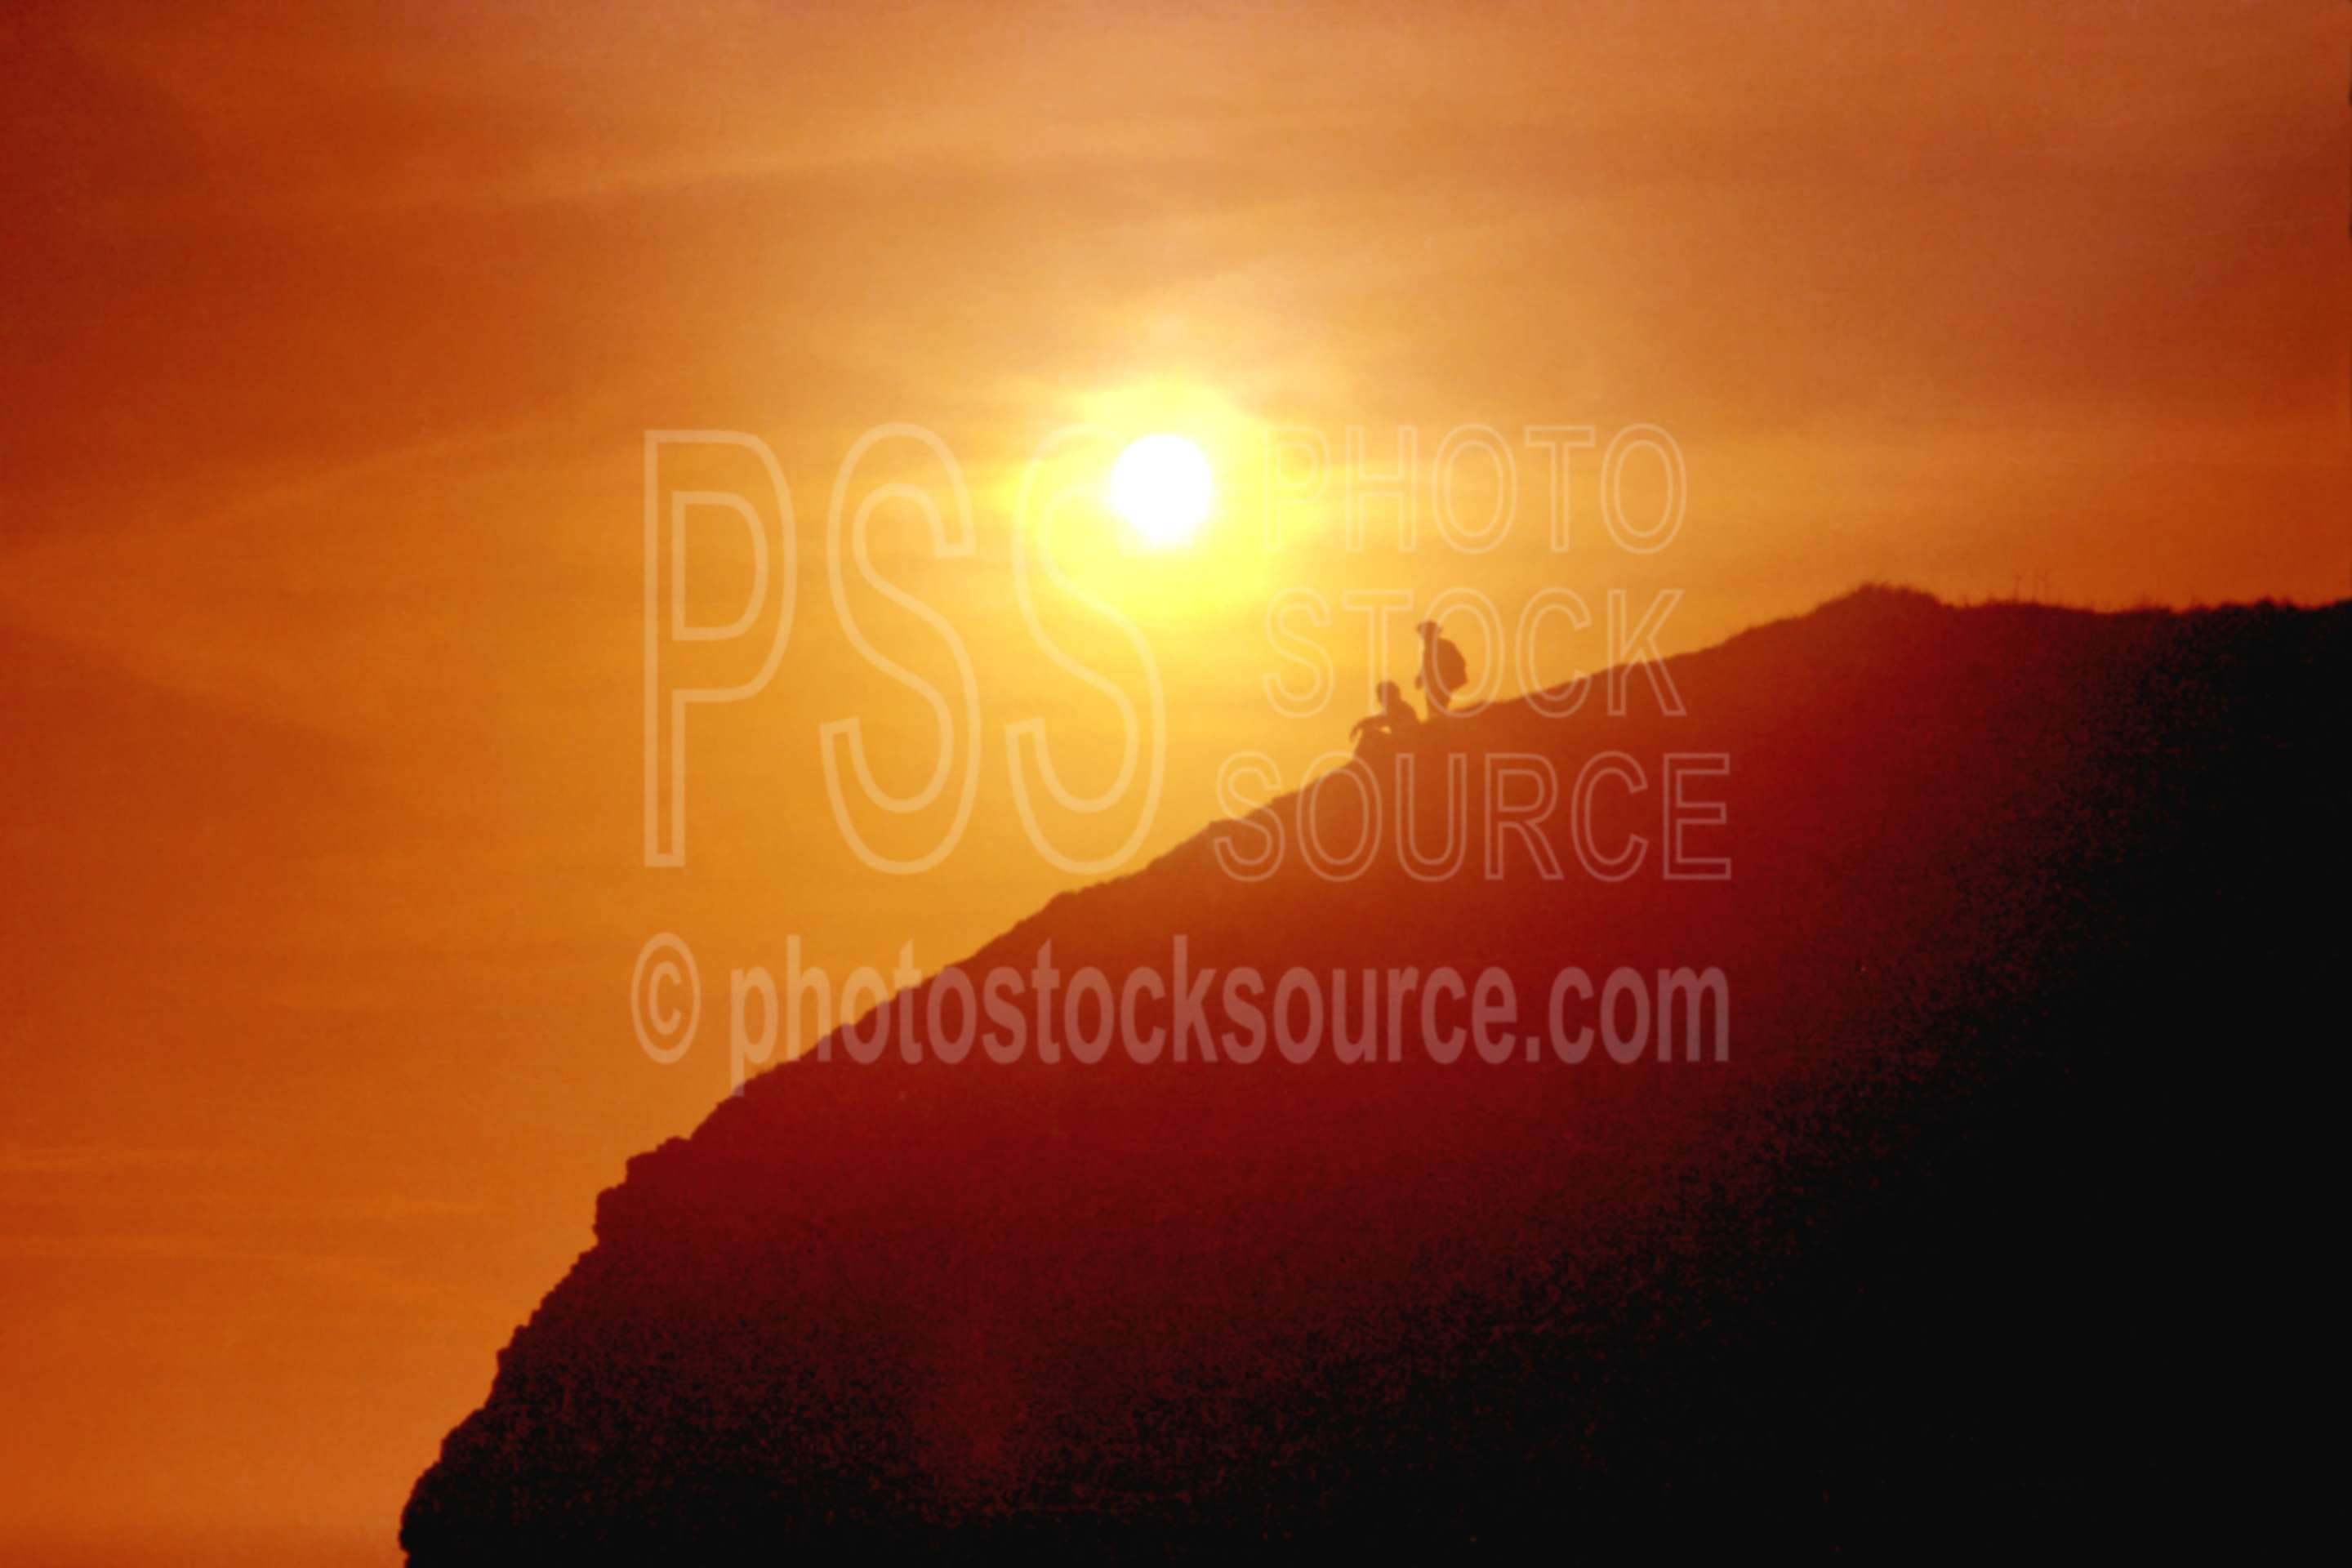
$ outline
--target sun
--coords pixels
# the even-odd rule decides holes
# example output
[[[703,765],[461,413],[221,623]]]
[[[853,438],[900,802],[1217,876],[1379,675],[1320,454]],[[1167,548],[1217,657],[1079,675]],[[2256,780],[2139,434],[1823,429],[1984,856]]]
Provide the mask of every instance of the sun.
[[[1153,547],[1171,548],[1189,542],[1207,518],[1215,496],[1211,465],[1199,446],[1184,437],[1166,432],[1144,436],[1127,446],[1116,461],[1109,475],[1108,497],[1111,508]]]

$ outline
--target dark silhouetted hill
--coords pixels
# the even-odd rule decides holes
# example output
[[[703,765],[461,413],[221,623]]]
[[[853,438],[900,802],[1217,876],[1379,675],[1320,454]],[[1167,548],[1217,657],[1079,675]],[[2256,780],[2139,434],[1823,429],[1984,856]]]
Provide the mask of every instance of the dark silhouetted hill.
[[[1593,754],[1620,751],[1647,771],[1647,793],[1604,792],[1591,841],[1649,837],[1652,863],[1620,883],[1582,869],[1560,805],[1542,835],[1567,874],[1548,881],[1515,839],[1499,881],[1465,872],[1424,883],[1384,858],[1355,881],[1327,881],[1293,858],[1265,882],[1229,879],[1206,832],[1136,874],[1055,900],[965,964],[1028,966],[1048,938],[1062,973],[1167,964],[1173,932],[1199,967],[1504,967],[1529,1011],[1560,966],[1720,966],[1733,995],[1728,1062],[1431,1062],[1408,1012],[1401,1063],[1168,1062],[903,1064],[802,1061],[766,1074],[688,1138],[638,1157],[597,1207],[596,1241],[501,1354],[492,1391],[415,1488],[402,1531],[414,1563],[787,1560],[802,1552],[1181,1558],[1329,1541],[1591,1548],[2129,1544],[2232,1528],[2260,1475],[2258,1405],[2310,1367],[2278,1331],[2291,1236],[2268,1108],[2300,1095],[2339,1036],[2347,606],[2106,615],[1869,590],[1669,664],[1687,714],[1667,719],[1639,672],[1619,719],[1596,689],[1565,720],[1507,703],[1417,742],[1416,778],[1436,786],[1446,753],[1549,756],[1567,785]],[[1728,882],[1664,881],[1656,869],[1667,753],[1727,752],[1729,823],[1690,842],[1735,862]],[[1332,847],[1352,842],[1354,794],[1328,786],[1311,806]],[[1303,802],[1288,796],[1258,818],[1297,836]],[[1432,786],[1415,821],[1441,840]]]

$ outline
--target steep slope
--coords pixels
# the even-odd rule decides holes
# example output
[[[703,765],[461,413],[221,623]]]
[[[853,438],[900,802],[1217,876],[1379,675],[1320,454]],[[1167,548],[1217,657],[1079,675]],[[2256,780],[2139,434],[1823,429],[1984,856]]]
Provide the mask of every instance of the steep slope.
[[[1488,812],[1468,791],[1464,869],[1427,881],[1383,854],[1353,880],[1319,876],[1296,849],[1303,827],[1344,850],[1361,826],[1352,787],[1285,798],[1250,820],[1294,847],[1276,876],[1235,880],[1207,832],[1140,872],[1055,900],[961,967],[1030,969],[1046,941],[1061,974],[1169,968],[1178,932],[1196,970],[1307,968],[1324,1016],[1358,1006],[1363,970],[1500,967],[1533,1018],[1560,967],[1722,970],[1732,999],[1729,1059],[1435,1059],[1417,1003],[1373,1031],[1383,1060],[904,1060],[929,1034],[929,991],[877,1017],[879,1058],[795,1062],[630,1168],[597,1206],[597,1240],[501,1355],[494,1388],[416,1487],[402,1534],[417,1564],[620,1556],[712,1561],[809,1547],[1179,1556],[1315,1536],[1580,1544],[1786,1537],[1856,1546],[1897,1528],[1954,1535],[2184,1530],[2231,1495],[2230,1433],[2271,1366],[2247,1288],[2270,1253],[2276,1195],[2236,1106],[2274,1053],[2306,1043],[2343,939],[2311,912],[2345,885],[2337,804],[2350,606],[2109,616],[1870,591],[1669,664],[1679,718],[1635,674],[1623,718],[1595,690],[1566,719],[1508,703],[1412,742],[1417,843],[1442,844],[1449,754],[1473,781],[1513,756],[1550,758],[1564,794],[1596,753],[1638,762],[1647,790],[1601,789],[1585,822],[1563,797],[1534,835],[1501,835],[1501,876],[1484,876]],[[1667,755],[1725,753],[1732,771],[1691,788],[1729,810],[1688,847],[1733,859],[1728,881],[1664,879]],[[1578,858],[1591,853],[1650,839],[1643,868],[1607,882]],[[1212,1027],[1244,1022],[1213,989]]]

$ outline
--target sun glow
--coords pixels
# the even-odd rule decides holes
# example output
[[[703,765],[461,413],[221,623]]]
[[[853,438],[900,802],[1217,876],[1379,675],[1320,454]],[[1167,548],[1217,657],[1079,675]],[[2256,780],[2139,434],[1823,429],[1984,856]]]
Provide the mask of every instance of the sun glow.
[[[1150,545],[1171,549],[1190,542],[1207,518],[1216,492],[1210,462],[1198,445],[1182,436],[1160,432],[1138,438],[1123,450],[1111,469],[1108,490],[1108,503]]]

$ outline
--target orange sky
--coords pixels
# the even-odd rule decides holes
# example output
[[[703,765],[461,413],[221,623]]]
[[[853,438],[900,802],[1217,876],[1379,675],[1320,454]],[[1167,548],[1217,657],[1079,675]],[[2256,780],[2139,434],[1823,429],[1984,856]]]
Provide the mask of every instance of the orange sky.
[[[590,7],[435,3],[390,6],[13,5],[3,17],[0,624],[9,713],[0,992],[0,1545],[171,1542],[175,1554],[277,1539],[382,1560],[407,1484],[488,1384],[493,1351],[587,1240],[592,1199],[629,1153],[692,1126],[728,1080],[715,1043],[657,1068],[629,1030],[628,972],[648,934],[678,930],[712,970],[782,962],[788,934],[826,966],[950,962],[1075,879],[1028,847],[1005,780],[1004,725],[1044,716],[1076,786],[1110,776],[1114,710],[1039,652],[1010,593],[1011,500],[1028,450],[1071,419],[1195,434],[1215,458],[1221,506],[1196,547],[1139,564],[1081,535],[1076,574],[1144,632],[1166,682],[1166,793],[1144,844],[1162,849],[1215,814],[1217,763],[1246,747],[1297,773],[1342,738],[1372,672],[1344,625],[1328,639],[1345,695],[1313,722],[1271,710],[1265,605],[1281,587],[1478,589],[1513,617],[1544,584],[1683,595],[1662,642],[1672,652],[1879,578],[1969,598],[2029,586],[2086,604],[2340,596],[2352,587],[2346,7],[2062,4],[1294,7],[1149,5],[796,9],[744,3]],[[860,866],[828,815],[817,726],[863,716],[886,784],[910,790],[931,766],[923,707],[856,658],[830,605],[821,547],[836,468],[861,430],[892,419],[935,428],[964,467],[975,502],[975,555],[934,561],[909,515],[877,519],[876,560],[958,629],[975,661],[985,759],[971,831],[936,872],[896,879]],[[642,863],[643,432],[695,426],[755,433],[782,460],[803,540],[793,641],[771,689],[694,721],[688,865]],[[1464,424],[1665,427],[1685,455],[1689,510],[1671,549],[1637,558],[1597,529],[1597,451],[1571,473],[1572,548],[1546,549],[1538,491],[1496,552],[1344,551],[1327,507],[1265,549],[1263,433],[1363,426],[1380,459]],[[938,639],[860,589],[875,640],[944,682]],[[1045,617],[1134,689],[1100,623],[1050,595]],[[1601,658],[1599,634],[1545,644],[1566,671]],[[708,592],[738,592],[722,538]],[[1130,819],[1070,833],[1100,853]]]

